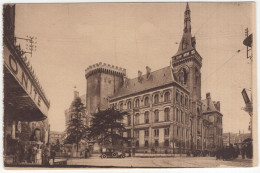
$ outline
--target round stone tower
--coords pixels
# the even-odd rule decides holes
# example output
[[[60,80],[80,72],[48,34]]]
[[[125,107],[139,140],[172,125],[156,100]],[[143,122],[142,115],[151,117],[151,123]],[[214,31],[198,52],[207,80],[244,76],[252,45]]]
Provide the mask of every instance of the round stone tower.
[[[103,110],[108,108],[108,98],[114,95],[119,89],[123,84],[123,79],[126,74],[126,69],[112,65],[100,62],[100,63],[95,64],[88,67],[85,71],[85,75],[87,82],[86,100],[87,106],[87,110],[88,110],[90,114],[94,113],[99,109]]]

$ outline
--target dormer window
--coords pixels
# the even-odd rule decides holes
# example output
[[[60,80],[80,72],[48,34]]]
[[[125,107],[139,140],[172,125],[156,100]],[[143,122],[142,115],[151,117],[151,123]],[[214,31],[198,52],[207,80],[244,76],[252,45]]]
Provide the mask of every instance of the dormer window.
[[[147,97],[149,96],[145,97],[144,104],[146,106],[150,105],[149,104],[149,97]]]
[[[127,109],[131,109],[131,101],[128,101],[127,104]]]
[[[164,101],[166,102],[170,101],[170,93],[168,92],[167,91],[164,95]]]
[[[135,102],[135,107],[138,108],[140,104],[140,103],[139,99],[136,99]]]

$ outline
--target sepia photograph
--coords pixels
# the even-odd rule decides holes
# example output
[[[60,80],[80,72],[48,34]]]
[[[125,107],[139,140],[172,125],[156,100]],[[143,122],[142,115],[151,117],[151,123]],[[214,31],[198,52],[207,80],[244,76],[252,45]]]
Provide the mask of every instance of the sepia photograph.
[[[256,2],[190,2],[182,1],[180,2],[110,2],[58,3],[2,3],[2,85],[3,89],[2,96],[2,164],[4,169],[45,169],[84,168],[110,169],[121,168],[129,169],[136,168],[241,168],[258,166],[258,146],[256,68]]]

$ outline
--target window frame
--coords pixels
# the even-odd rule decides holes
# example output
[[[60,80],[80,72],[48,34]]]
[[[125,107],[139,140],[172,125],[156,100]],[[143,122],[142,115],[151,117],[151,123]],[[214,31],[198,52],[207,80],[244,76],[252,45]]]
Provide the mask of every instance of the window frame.
[[[157,108],[154,112],[154,122],[159,122],[159,110]]]
[[[152,98],[154,98],[154,102],[152,103],[157,104],[159,103],[159,94],[157,93],[153,95],[155,96]]]

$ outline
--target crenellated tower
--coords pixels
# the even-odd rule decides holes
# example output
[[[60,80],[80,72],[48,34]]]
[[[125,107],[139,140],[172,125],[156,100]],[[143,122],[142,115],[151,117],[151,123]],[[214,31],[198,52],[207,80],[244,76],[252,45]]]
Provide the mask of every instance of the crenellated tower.
[[[99,109],[103,110],[108,108],[108,99],[116,93],[123,84],[123,80],[126,75],[126,69],[112,65],[100,62],[100,63],[95,64],[88,67],[85,71],[85,75],[87,82],[86,101],[87,105],[87,109],[91,115],[94,113]]]

